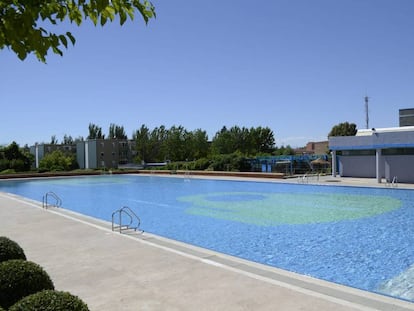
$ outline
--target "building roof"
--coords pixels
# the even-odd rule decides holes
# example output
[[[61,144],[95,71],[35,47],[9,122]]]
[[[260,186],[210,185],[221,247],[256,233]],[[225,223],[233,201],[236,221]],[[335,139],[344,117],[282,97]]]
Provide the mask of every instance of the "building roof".
[[[414,132],[414,126],[406,126],[402,127],[398,127],[382,128],[362,129],[358,130],[356,135],[354,136],[370,136],[374,134],[375,133],[382,133],[401,132],[410,132],[410,131]]]
[[[405,127],[386,128],[359,130],[356,136],[343,136],[329,137],[329,150],[367,150],[378,149],[401,148],[414,148],[414,126],[409,126]]]

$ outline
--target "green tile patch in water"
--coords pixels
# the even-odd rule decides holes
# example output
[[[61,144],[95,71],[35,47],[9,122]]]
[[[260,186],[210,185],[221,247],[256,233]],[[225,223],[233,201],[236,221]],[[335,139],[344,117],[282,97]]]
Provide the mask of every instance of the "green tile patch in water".
[[[284,224],[301,224],[330,222],[370,217],[397,209],[401,206],[400,200],[386,196],[357,195],[349,194],[332,194],[314,193],[308,194],[240,192],[222,192],[178,197],[179,202],[188,202],[191,206],[185,211],[191,214],[228,220],[251,224],[268,226]]]

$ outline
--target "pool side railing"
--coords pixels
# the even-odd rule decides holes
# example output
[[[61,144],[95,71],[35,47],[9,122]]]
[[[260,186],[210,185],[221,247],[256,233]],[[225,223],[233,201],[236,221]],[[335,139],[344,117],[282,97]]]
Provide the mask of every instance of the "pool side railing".
[[[396,176],[395,175],[391,181],[388,178],[386,181],[385,185],[386,187],[390,187],[394,188],[398,187],[398,177]]]
[[[55,193],[51,191],[48,191],[42,198],[42,207],[47,209],[50,206],[57,207],[61,207],[62,205],[62,201],[60,197]],[[55,200],[54,204],[49,204],[49,200],[50,197]]]
[[[320,175],[319,173],[317,174],[305,174],[297,178],[298,183],[306,184],[311,183],[319,183],[320,179]]]
[[[132,230],[136,232],[136,231],[140,231],[141,233],[145,232],[143,230],[139,228],[141,223],[140,219],[136,214],[135,212],[131,210],[128,206],[125,206],[120,209],[117,210],[112,213],[112,231],[119,231],[120,234],[124,231],[128,231]],[[127,219],[125,222],[125,218]]]

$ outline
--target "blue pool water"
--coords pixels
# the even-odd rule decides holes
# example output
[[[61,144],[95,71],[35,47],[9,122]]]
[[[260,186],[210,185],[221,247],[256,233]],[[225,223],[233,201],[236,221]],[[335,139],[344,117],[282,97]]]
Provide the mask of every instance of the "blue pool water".
[[[155,234],[279,268],[362,289],[414,301],[414,191],[388,188],[366,188],[238,181],[231,181],[124,175],[14,181],[0,181],[0,191],[12,193],[40,201],[46,192],[53,191],[62,199],[64,208],[109,221],[113,211],[127,205],[140,216],[142,229]]]

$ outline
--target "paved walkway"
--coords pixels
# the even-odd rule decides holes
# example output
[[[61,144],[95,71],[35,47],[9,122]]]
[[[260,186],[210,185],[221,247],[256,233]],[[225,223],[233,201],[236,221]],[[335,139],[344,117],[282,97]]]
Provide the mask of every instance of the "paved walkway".
[[[6,236],[19,243],[25,251],[28,260],[38,263],[49,273],[55,284],[56,289],[71,292],[84,300],[92,310],[235,310],[414,310],[414,304],[318,280],[187,245],[145,233],[135,236],[116,233],[110,230],[110,224],[60,209],[42,209],[38,203],[20,198],[16,196],[0,193],[0,235]]]

